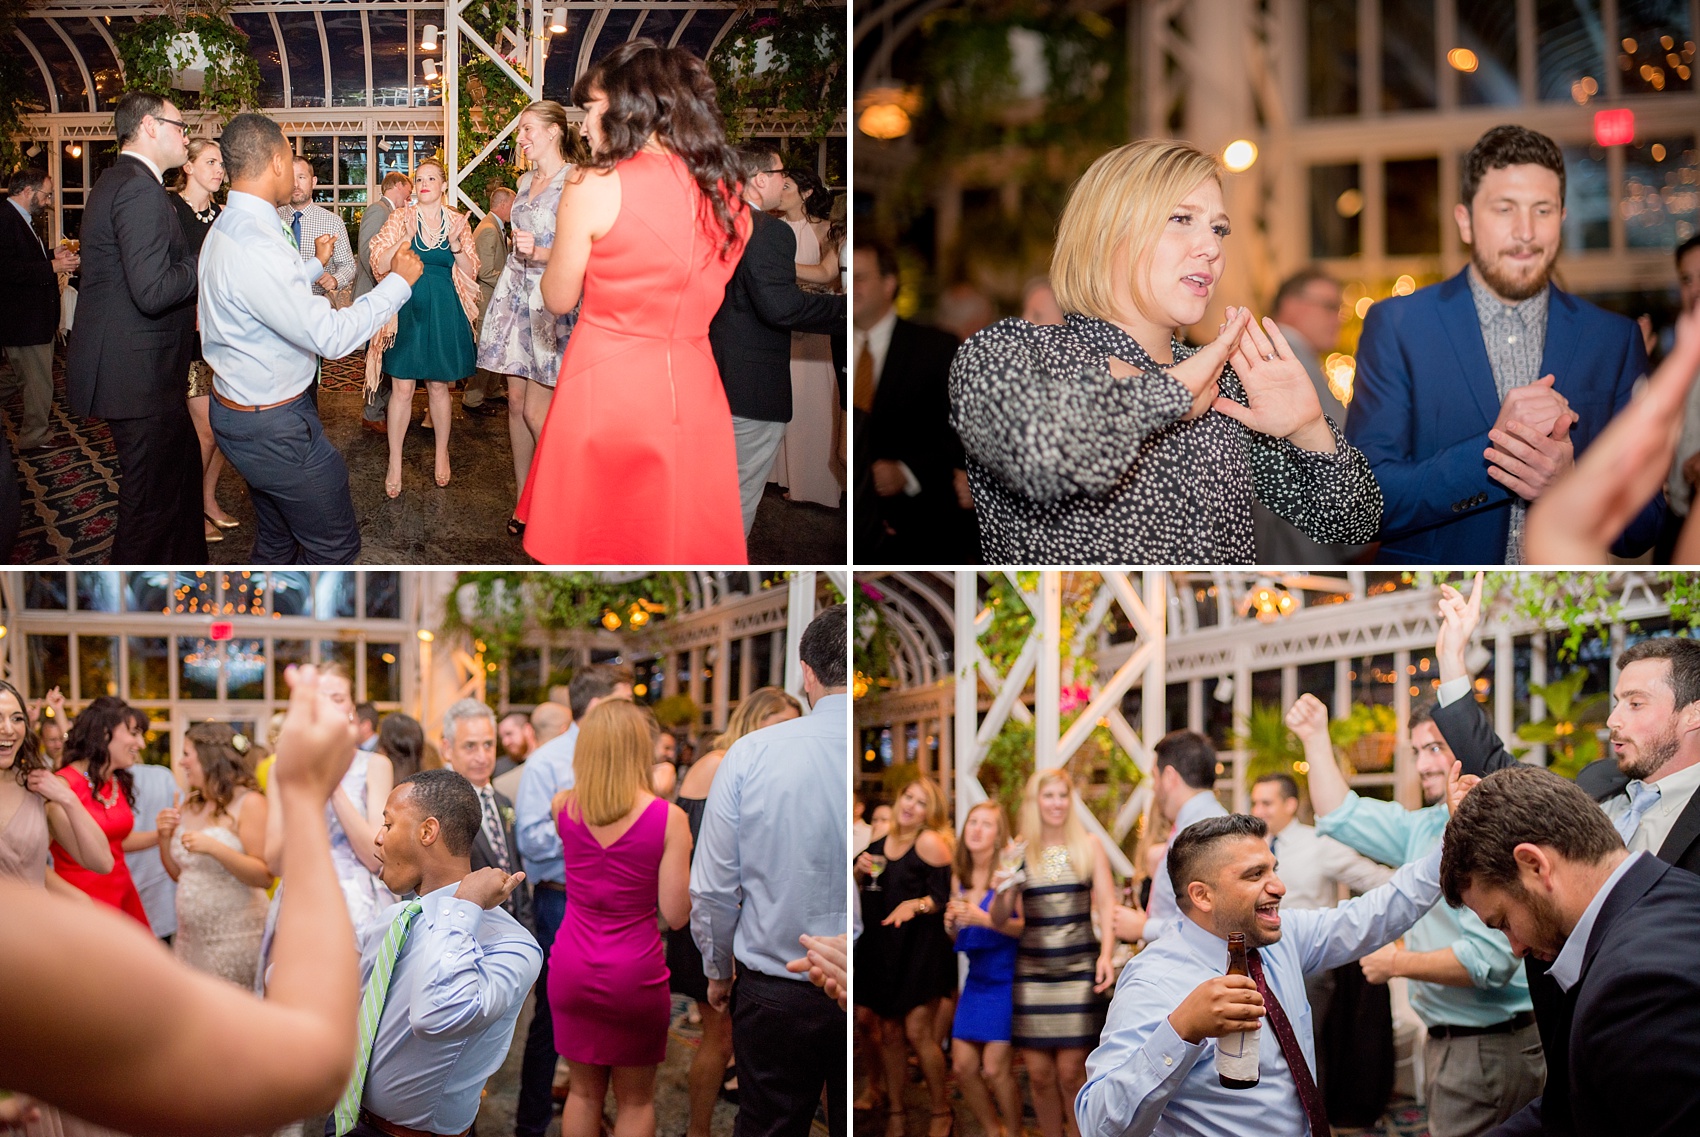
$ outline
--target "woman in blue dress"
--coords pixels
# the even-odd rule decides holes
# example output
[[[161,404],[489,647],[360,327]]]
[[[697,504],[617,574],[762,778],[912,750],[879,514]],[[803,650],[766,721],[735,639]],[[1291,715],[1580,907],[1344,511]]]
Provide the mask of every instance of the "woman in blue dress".
[[[1025,925],[1018,899],[1003,932],[994,927],[989,911],[994,894],[990,881],[1000,853],[1009,842],[1009,823],[1002,804],[987,800],[969,810],[953,862],[953,897],[946,909],[946,930],[955,936],[955,949],[968,957],[968,973],[958,1001],[952,1030],[951,1059],[961,1092],[987,1137],[1021,1137],[1021,1100],[1012,1068],[1011,1026],[1013,1011],[1013,987],[1020,937]]]
[[[427,383],[429,412],[435,435],[435,482],[440,488],[449,485],[451,470],[448,448],[452,416],[452,383],[470,377],[476,370],[476,349],[472,328],[478,312],[477,259],[470,228],[464,215],[449,208],[444,199],[447,178],[440,164],[429,159],[420,163],[413,174],[417,203],[395,211],[371,243],[370,259],[375,278],[386,276],[395,252],[409,243],[425,265],[409,300],[390,324],[376,335],[368,352],[367,382],[374,388],[379,369],[393,380],[387,420],[389,459],[385,485],[387,497],[396,498],[402,489],[402,446],[412,413],[412,399],[417,382]]]

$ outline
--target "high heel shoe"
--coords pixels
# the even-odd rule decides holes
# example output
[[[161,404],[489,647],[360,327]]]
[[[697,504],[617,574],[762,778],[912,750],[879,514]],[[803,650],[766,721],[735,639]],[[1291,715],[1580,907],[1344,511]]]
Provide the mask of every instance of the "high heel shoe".
[[[954,1137],[955,1125],[955,1115],[951,1109],[931,1113],[929,1124],[928,1137]],[[934,1133],[932,1123],[940,1118],[948,1118],[950,1122],[949,1126],[941,1133]]]
[[[518,520],[517,517],[510,517],[506,527],[509,534],[517,538],[522,538],[525,532],[526,527],[526,523]]]
[[[386,476],[385,485],[385,492],[388,498],[392,500],[398,497],[402,489],[401,479],[398,476],[393,482]]]
[[[220,543],[225,539],[223,534],[219,529],[215,528],[210,531],[205,533],[205,541],[208,545]]]
[[[206,520],[219,529],[227,530],[236,528],[240,526],[241,522],[236,519],[223,519],[217,518],[209,513],[204,513]]]
[[[448,473],[443,473],[440,467],[434,467],[434,476],[435,484],[440,488],[444,488],[449,485],[452,478],[452,466]]]

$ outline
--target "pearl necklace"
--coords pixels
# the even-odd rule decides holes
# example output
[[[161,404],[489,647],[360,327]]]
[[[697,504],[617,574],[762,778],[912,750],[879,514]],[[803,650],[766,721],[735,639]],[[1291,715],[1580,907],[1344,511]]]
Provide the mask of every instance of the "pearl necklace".
[[[437,232],[429,235],[426,231],[423,211],[419,212],[418,234],[421,244],[427,249],[437,249],[445,247],[449,244],[449,227],[446,209],[440,208],[438,216],[439,220]]]

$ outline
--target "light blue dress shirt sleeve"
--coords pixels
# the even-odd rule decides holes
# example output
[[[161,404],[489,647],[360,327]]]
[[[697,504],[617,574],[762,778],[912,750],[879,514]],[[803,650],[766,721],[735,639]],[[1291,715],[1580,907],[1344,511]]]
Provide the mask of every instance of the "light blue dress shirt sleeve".
[[[545,880],[564,883],[563,848],[551,810],[554,797],[563,790],[573,788],[571,759],[578,729],[575,723],[566,733],[538,748],[524,764],[515,802],[515,837],[525,870],[532,881]]]
[[[1303,972],[1307,976],[1351,962],[1403,935],[1440,899],[1439,868],[1442,851],[1437,847],[1428,855],[1399,869],[1387,884],[1328,909],[1282,911],[1283,937],[1296,948]]]
[[[1444,828],[1444,811],[1438,828],[1428,810],[1408,810],[1397,803],[1363,798],[1350,790],[1341,805],[1316,819],[1316,830],[1320,834],[1331,837],[1370,858],[1391,865],[1401,865],[1413,859],[1413,848],[1438,840]]]
[[[1089,1055],[1088,1079],[1076,1099],[1077,1124],[1082,1137],[1142,1137],[1154,1133],[1166,1107],[1179,1091],[1208,1045],[1187,1043],[1176,1033],[1167,1016],[1180,1001],[1168,988],[1144,980],[1126,971],[1109,1010],[1099,1046]],[[1153,1008],[1170,1008],[1154,1015]]]
[[[1523,963],[1512,953],[1509,942],[1503,934],[1489,928],[1467,909],[1463,909],[1458,920],[1459,937],[1451,944],[1454,956],[1468,974],[1473,985],[1481,990],[1503,988],[1521,974]],[[1472,918],[1463,919],[1465,913]]]
[[[410,1027],[417,1038],[453,1039],[481,1031],[508,1014],[516,1003],[523,1000],[538,976],[542,963],[541,948],[532,940],[517,938],[482,946],[476,936],[485,911],[471,901],[449,897],[441,900],[436,922],[426,930],[415,950],[430,963],[422,971],[409,1010]]]
[[[712,783],[699,830],[698,842],[692,864],[690,886],[692,905],[690,919],[692,937],[701,954],[706,978],[728,980],[734,976],[733,946],[743,897],[740,884],[739,807],[743,788],[744,766],[740,739],[725,757]]]

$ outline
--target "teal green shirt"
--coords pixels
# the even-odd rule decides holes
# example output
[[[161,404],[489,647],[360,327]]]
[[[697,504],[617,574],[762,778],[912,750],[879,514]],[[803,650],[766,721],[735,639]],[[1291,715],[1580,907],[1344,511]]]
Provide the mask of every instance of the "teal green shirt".
[[[1410,980],[1409,997],[1413,1009],[1425,1025],[1482,1027],[1499,1023],[1532,1008],[1524,970],[1503,934],[1488,928],[1469,908],[1454,909],[1441,900],[1405,934],[1407,949],[1422,952],[1451,948],[1475,986],[1468,989]],[[1330,836],[1374,860],[1396,867],[1420,859],[1439,845],[1450,814],[1443,804],[1412,811],[1395,803],[1363,798],[1351,791],[1341,806],[1316,820],[1317,833]]]

